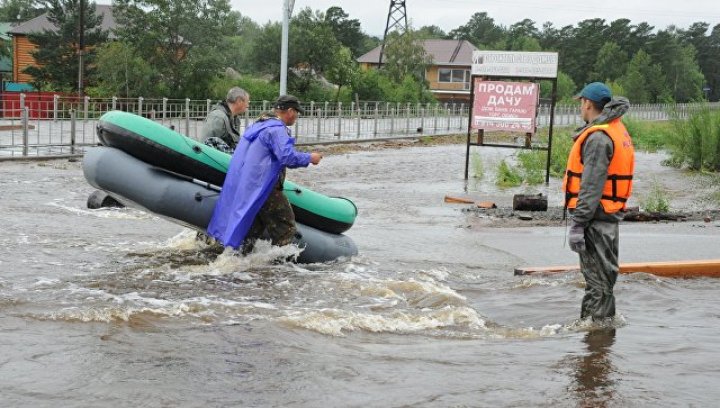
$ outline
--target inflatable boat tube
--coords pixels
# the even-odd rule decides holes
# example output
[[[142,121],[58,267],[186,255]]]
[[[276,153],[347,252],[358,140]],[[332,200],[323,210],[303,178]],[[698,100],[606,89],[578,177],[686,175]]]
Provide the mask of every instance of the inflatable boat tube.
[[[210,220],[219,194],[218,187],[202,181],[178,174],[153,166],[115,148],[102,147],[88,149],[83,160],[83,171],[86,179],[92,186],[104,191],[124,205],[145,210],[179,224],[204,232]],[[297,261],[301,263],[311,263],[332,261],[342,257],[347,257],[358,254],[357,248],[352,239],[345,235],[326,232],[297,222],[299,236],[294,243],[304,249],[300,254]]]
[[[103,145],[119,149],[151,165],[162,168],[219,186],[223,185],[231,156],[187,137],[156,122],[131,113],[119,111],[111,111],[102,115],[98,120],[97,129],[98,138]],[[296,219],[302,223],[332,233],[341,233],[346,231],[352,226],[357,215],[357,208],[350,199],[339,197],[329,197],[285,180],[284,191],[294,209]]]

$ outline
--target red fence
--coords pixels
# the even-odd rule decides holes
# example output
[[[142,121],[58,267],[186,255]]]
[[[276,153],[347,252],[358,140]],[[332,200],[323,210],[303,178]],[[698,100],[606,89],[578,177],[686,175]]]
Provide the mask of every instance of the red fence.
[[[5,118],[20,118],[22,113],[21,100],[21,94],[25,94],[24,102],[29,111],[29,118],[38,119],[45,119],[53,117],[55,94],[62,98],[64,102],[73,101],[78,102],[81,100],[75,95],[71,95],[52,92],[15,92],[3,91],[1,100],[0,115]]]

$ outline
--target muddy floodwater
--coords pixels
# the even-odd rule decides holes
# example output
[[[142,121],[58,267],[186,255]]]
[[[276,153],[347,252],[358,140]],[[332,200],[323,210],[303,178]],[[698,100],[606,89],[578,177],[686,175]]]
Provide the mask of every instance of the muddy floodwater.
[[[462,195],[510,206],[515,193],[547,193],[551,206],[561,206],[558,179],[546,186],[500,189],[493,184],[493,165],[515,151],[474,147],[485,165],[484,179],[463,181],[465,145],[442,145],[369,150],[327,155],[319,166],[289,172],[289,178],[325,194],[352,198],[361,212],[349,232],[361,252],[357,257],[328,264],[298,265],[272,261],[296,250],[260,245],[248,258],[216,253],[194,239],[194,232],[160,218],[133,209],[86,209],[86,199],[94,189],[85,182],[80,161],[0,162],[0,407],[715,407],[720,397],[720,281],[708,278],[667,279],[645,274],[620,275],[616,288],[618,316],[611,329],[599,330],[577,320],[585,281],[579,273],[538,276],[513,276],[515,267],[574,264],[578,258],[563,244],[566,229],[562,221],[540,225],[508,219],[506,226],[464,205],[443,203],[444,195]],[[720,222],[711,217],[706,220],[621,224],[621,262],[665,261],[720,258]],[[638,153],[635,205],[659,182],[676,210],[713,210],[711,182],[661,165],[663,154]]]

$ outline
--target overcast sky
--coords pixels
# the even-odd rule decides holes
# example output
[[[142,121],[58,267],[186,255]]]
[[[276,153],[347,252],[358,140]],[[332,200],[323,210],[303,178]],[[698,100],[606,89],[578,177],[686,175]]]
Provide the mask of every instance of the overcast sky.
[[[527,18],[535,21],[539,29],[545,21],[550,21],[557,27],[568,25],[575,25],[580,21],[593,18],[602,18],[611,21],[621,18],[628,18],[635,24],[645,21],[659,30],[673,24],[680,28],[686,28],[694,22],[702,21],[709,23],[711,28],[720,23],[720,2],[716,0],[609,0],[595,2],[582,2],[578,0],[497,0],[493,1],[471,0],[406,0],[407,16],[413,27],[418,28],[425,25],[436,25],[447,32],[467,23],[473,13],[485,11],[498,24],[507,26]],[[381,36],[384,32],[390,0],[296,0],[294,11],[307,7],[323,11],[332,6],[342,7],[354,19],[359,19],[363,30],[368,34]],[[230,0],[233,9],[261,24],[271,21],[280,21],[282,17],[282,8],[283,0]]]

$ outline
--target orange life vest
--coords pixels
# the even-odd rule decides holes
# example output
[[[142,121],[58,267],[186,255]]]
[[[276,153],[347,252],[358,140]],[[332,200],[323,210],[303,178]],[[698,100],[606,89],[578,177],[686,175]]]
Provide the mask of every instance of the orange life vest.
[[[591,126],[586,129],[578,136],[570,150],[567,167],[563,181],[563,190],[565,194],[565,202],[566,208],[576,208],[581,182],[581,178],[584,166],[582,162],[582,147],[588,136],[594,132],[601,131],[607,134],[613,142],[613,155],[608,167],[608,176],[602,192],[600,203],[606,213],[614,213],[624,209],[632,191],[632,181],[634,169],[634,149],[631,138],[619,117],[605,124]]]

